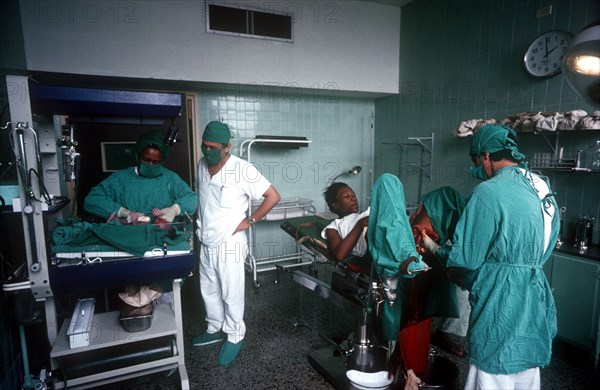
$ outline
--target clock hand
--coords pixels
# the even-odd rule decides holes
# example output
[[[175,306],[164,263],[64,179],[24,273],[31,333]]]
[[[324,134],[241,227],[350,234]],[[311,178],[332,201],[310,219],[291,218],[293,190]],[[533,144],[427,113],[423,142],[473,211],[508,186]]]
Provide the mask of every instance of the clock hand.
[[[545,45],[545,49],[546,55],[545,53],[544,58],[547,58],[549,54],[548,50],[547,39],[547,37],[544,41]]]
[[[549,54],[557,48],[558,48],[559,45],[556,46],[549,51],[547,51],[547,53],[545,57],[547,58]]]

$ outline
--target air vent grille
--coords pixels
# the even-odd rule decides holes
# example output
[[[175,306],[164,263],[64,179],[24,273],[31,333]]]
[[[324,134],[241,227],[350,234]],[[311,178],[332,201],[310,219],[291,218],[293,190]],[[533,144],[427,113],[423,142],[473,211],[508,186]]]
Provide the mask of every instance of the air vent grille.
[[[248,37],[266,39],[280,40],[292,42],[292,15],[262,11],[207,3],[206,14],[207,12],[207,31],[211,33],[215,33]]]

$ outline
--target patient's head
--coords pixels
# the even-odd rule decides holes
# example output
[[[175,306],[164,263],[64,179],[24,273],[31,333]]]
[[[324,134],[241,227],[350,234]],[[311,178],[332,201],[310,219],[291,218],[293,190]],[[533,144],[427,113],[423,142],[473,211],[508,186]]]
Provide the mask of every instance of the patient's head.
[[[333,182],[326,190],[323,194],[330,211],[334,212],[340,217],[344,217],[348,215],[359,211],[359,205],[354,191],[347,184],[339,182]]]

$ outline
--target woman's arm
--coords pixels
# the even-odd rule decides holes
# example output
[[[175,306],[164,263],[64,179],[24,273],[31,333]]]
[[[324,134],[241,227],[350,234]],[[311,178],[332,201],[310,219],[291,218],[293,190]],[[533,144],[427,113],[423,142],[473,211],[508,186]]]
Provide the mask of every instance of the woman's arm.
[[[329,246],[329,249],[336,261],[341,261],[345,259],[350,255],[361,235],[365,227],[367,227],[369,217],[367,216],[360,219],[346,237],[342,238],[337,230],[333,229],[326,229],[326,234]]]

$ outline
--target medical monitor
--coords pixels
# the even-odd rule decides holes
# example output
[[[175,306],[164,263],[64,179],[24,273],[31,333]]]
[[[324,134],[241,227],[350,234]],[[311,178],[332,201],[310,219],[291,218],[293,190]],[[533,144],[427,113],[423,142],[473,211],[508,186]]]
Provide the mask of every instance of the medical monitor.
[[[101,142],[102,172],[114,172],[132,166],[136,166],[135,146],[136,142]]]

